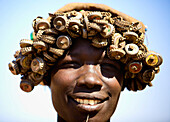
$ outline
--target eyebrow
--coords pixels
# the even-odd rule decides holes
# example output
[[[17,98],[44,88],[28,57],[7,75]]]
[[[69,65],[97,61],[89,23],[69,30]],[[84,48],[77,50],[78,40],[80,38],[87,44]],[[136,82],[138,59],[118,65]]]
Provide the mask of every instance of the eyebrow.
[[[58,61],[57,65],[59,65],[63,63],[64,62],[70,61],[74,61],[78,60],[73,54],[73,57],[71,53],[71,55],[67,53],[68,54],[64,55],[66,56],[61,59],[59,60]]]
[[[109,63],[115,65],[116,65],[117,69],[121,69],[121,62],[115,59],[112,59],[112,60],[108,58],[107,53],[105,50],[103,54],[102,53],[103,57],[102,55],[101,58],[94,64],[100,63],[98,64],[105,63]],[[80,59],[76,57],[79,57],[80,54],[76,52],[72,52],[68,51],[65,56],[65,57],[59,60],[59,64],[61,64],[61,61],[65,61],[63,62],[68,61],[80,61]]]

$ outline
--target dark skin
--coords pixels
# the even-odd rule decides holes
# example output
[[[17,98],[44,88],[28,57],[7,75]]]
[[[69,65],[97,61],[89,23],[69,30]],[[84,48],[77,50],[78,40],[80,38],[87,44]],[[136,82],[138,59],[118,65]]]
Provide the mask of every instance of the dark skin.
[[[57,62],[56,66],[52,72],[51,79],[51,84],[50,86],[52,94],[52,99],[54,107],[58,114],[58,121],[77,122],[81,122],[86,121],[88,114],[89,116],[89,121],[93,121],[97,122],[98,121],[103,122],[110,121],[110,118],[114,112],[116,108],[119,97],[123,83],[123,73],[121,73],[121,67],[119,62],[109,59],[106,54],[105,49],[101,48],[97,48],[92,46],[90,40],[80,38],[72,40],[74,41],[72,46],[69,50],[67,54]]]

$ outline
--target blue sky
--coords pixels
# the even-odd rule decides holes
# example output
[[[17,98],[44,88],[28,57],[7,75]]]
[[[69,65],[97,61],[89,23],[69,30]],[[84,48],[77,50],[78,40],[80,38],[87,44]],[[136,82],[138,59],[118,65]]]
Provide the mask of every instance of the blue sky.
[[[41,17],[47,18],[49,13],[53,13],[58,9],[68,3],[73,2],[82,2],[82,0],[48,0],[44,1],[40,0],[31,0],[27,1],[19,0],[0,0],[0,13],[1,17],[0,22],[0,35],[1,33],[0,54],[1,58],[0,63],[0,77],[1,75],[0,84],[0,121],[3,122],[55,122],[57,119],[57,115],[52,105],[51,98],[50,90],[48,87],[38,86],[30,93],[26,93],[20,90],[19,86],[20,80],[20,75],[16,76],[12,75],[8,69],[8,63],[14,59],[13,56],[16,50],[20,49],[19,44],[20,39],[30,39],[30,33],[33,31],[32,26],[32,20],[38,16],[43,16]],[[166,122],[170,121],[170,89],[169,73],[170,65],[170,46],[169,48],[170,42],[170,29],[170,1],[166,0],[97,0],[93,0],[93,3],[102,3],[107,5],[113,8],[129,15],[141,21],[148,26],[147,37],[148,37],[148,41],[145,40],[145,44],[148,44],[149,50],[153,50],[159,53],[163,56],[164,60],[163,64],[161,65],[161,69],[160,73],[156,75],[155,79],[153,81],[153,87],[147,87],[145,90],[137,92],[131,92],[124,90],[121,94],[118,106],[115,113],[110,121],[123,122],[128,122],[126,121],[135,122],[151,122]],[[84,0],[84,2],[91,2],[91,0]]]

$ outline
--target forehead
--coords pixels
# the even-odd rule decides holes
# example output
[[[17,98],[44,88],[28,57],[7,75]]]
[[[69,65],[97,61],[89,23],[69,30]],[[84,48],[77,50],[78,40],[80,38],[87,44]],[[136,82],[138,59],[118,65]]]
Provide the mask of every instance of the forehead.
[[[76,55],[78,53],[80,53],[86,55],[87,53],[102,55],[102,53],[103,53],[105,49],[103,48],[97,48],[91,45],[91,40],[80,38],[76,38],[78,39],[73,39],[73,44],[70,49],[69,54]],[[80,52],[77,52],[78,51]]]
[[[77,38],[79,39],[75,39],[73,40],[73,44],[66,55],[67,56],[65,57],[70,56],[74,59],[75,58],[80,58],[82,60],[97,60],[95,61],[99,60],[98,61],[105,57],[106,56],[105,49],[103,48],[97,48],[91,45],[91,40],[84,39],[82,38]]]
[[[105,63],[112,64],[116,65],[117,69],[120,69],[121,68],[120,61],[116,60],[112,60],[109,58],[108,57],[106,52],[106,48],[98,48],[94,47],[91,43],[91,40],[83,39],[84,38],[80,38],[76,39],[71,39],[73,40],[73,44],[72,45],[65,56],[58,61],[58,64],[62,63],[64,60],[64,62],[67,61],[73,61],[78,62],[82,64],[93,64],[93,65]]]

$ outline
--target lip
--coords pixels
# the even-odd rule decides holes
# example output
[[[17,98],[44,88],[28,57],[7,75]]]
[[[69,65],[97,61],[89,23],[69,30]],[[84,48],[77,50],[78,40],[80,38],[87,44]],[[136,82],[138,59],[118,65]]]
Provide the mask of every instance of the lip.
[[[86,113],[92,113],[100,111],[100,110],[109,99],[109,98],[110,97],[101,95],[97,94],[99,95],[86,94],[76,93],[78,94],[70,95],[69,94],[68,98],[73,106],[79,111]],[[95,102],[94,101],[98,101],[94,103],[96,104],[93,103],[93,104],[82,103],[81,101],[81,103],[76,100],[79,99],[83,100],[83,99],[87,101],[87,100],[91,101]]]

